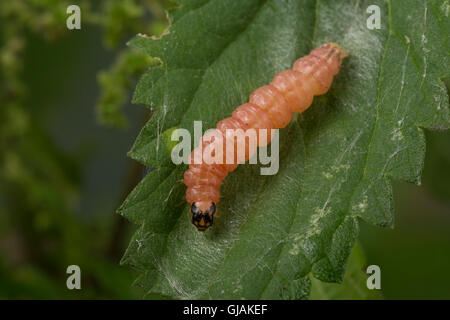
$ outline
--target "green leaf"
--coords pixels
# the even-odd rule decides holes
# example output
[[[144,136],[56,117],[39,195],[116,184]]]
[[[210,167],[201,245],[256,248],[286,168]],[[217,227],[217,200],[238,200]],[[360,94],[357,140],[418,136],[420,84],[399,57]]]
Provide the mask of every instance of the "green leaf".
[[[235,1],[207,0],[179,1],[179,9],[171,12],[171,26],[165,36],[156,39],[139,35],[131,43],[162,62],[149,70],[137,86],[133,102],[155,108],[154,115],[144,127],[130,153],[131,157],[155,169],[134,190],[118,211],[140,225],[122,261],[142,271],[137,283],[148,293],[158,293],[175,298],[248,299],[307,299],[311,289],[311,276],[326,282],[341,282],[344,278],[345,266],[357,238],[359,218],[376,225],[393,227],[393,212],[391,180],[398,179],[419,183],[425,148],[422,128],[449,128],[448,95],[441,78],[450,76],[448,33],[449,29],[448,6],[438,1],[409,0],[407,10],[399,1],[363,0],[317,1],[261,0]],[[275,176],[261,176],[257,165],[242,165],[225,179],[214,227],[204,233],[197,232],[190,222],[182,181],[184,167],[171,164],[168,133],[177,127],[192,129],[194,120],[202,120],[204,129],[210,128],[244,102],[255,88],[268,83],[278,71],[290,68],[296,59],[309,53],[311,49],[329,41],[335,41],[351,53],[328,93],[316,98],[310,109],[293,120],[280,134],[280,170]],[[381,8],[381,30],[366,28],[367,7],[374,4]]]

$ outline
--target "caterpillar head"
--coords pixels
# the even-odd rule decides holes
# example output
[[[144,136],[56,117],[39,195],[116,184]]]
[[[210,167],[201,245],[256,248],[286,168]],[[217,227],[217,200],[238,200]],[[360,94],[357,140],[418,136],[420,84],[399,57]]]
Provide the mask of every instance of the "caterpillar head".
[[[215,202],[203,201],[201,202],[196,202],[192,203],[191,209],[192,217],[192,223],[196,226],[199,231],[205,231],[209,227],[213,225],[213,218],[216,211],[216,207]]]

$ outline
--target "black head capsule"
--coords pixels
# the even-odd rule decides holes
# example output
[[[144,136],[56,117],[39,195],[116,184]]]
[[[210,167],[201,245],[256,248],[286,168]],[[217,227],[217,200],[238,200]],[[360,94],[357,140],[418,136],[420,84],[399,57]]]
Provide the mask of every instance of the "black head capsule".
[[[199,231],[205,231],[209,227],[213,225],[213,221],[214,215],[216,211],[216,206],[214,202],[194,202],[191,207],[192,219],[192,223],[196,226]]]

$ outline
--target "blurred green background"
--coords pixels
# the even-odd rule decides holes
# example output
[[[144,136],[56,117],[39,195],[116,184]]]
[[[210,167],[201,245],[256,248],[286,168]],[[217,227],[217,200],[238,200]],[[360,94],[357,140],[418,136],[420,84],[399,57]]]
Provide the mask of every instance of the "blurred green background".
[[[128,267],[120,267],[118,263],[135,227],[113,212],[145,173],[145,168],[125,156],[148,115],[145,108],[128,104],[138,76],[154,61],[126,47],[126,41],[139,32],[160,34],[166,25],[164,10],[168,5],[167,1],[140,0],[74,1],[82,8],[82,29],[70,31],[65,27],[67,2],[59,0],[34,1],[16,0],[0,4],[0,299],[104,298],[119,299],[141,298],[143,293],[131,285],[136,275]],[[382,294],[385,299],[450,299],[450,132],[427,132],[427,154],[421,187],[395,181],[396,229],[381,229],[361,223],[361,243],[368,263],[381,266]],[[66,290],[66,267],[72,264],[80,265],[82,272],[82,290]]]

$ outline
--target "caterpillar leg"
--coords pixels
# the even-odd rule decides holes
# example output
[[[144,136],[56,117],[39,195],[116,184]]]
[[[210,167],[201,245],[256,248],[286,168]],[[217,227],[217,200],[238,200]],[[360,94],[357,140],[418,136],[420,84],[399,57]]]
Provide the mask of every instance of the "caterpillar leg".
[[[205,231],[209,227],[213,225],[213,219],[216,212],[216,206],[214,202],[206,201],[199,202],[193,202],[191,206],[192,222],[197,228],[200,231]]]

